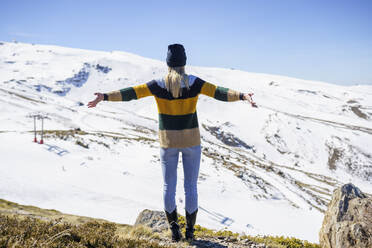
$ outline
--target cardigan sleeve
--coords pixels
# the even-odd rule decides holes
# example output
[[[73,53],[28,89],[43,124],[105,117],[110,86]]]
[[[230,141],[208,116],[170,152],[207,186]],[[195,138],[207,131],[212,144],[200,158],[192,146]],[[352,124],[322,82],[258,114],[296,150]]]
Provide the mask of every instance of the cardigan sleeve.
[[[201,86],[200,92],[201,94],[209,96],[221,101],[234,101],[243,100],[243,96],[244,94],[237,91],[215,85],[210,83],[203,80],[200,80],[202,85]]]
[[[104,94],[104,100],[107,101],[127,101],[136,100],[144,97],[151,96],[152,96],[152,94],[147,85],[148,84],[143,84],[135,86],[124,88],[120,90],[114,91],[109,92]]]

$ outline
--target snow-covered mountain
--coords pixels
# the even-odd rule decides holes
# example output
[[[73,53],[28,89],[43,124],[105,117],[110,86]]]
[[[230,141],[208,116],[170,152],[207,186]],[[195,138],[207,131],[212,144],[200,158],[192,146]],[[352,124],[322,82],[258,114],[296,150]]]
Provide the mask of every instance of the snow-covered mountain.
[[[88,109],[85,104],[94,98],[93,92],[107,92],[142,83],[164,76],[167,70],[166,63],[119,51],[103,52],[42,45],[0,42],[0,197],[15,202],[60,210],[69,213],[104,218],[121,223],[133,224],[138,213],[145,208],[162,210],[162,182],[157,135],[157,107],[152,97],[130,102],[103,102],[93,109]],[[229,69],[187,66],[187,72],[215,84],[244,92],[253,92],[259,108],[252,108],[245,102],[226,103],[201,95],[198,104],[198,115],[202,138],[203,154],[199,180],[199,224],[216,229],[226,228],[230,230],[250,234],[268,234],[294,236],[316,242],[323,215],[334,188],[351,181],[365,192],[372,193],[372,86],[341,86],[274,75],[251,73]],[[45,136],[43,145],[33,142],[33,119],[30,115],[41,112],[49,117],[44,121]],[[184,198],[182,165],[180,166],[177,193],[178,209],[183,213]],[[39,119],[36,124],[39,131],[41,123]]]

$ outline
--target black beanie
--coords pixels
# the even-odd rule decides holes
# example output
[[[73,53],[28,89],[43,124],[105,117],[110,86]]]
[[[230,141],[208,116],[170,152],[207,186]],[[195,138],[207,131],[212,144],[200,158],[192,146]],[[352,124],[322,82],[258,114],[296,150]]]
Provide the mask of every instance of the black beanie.
[[[166,61],[168,66],[171,67],[176,67],[185,66],[186,64],[186,55],[184,47],[180,44],[173,44],[168,46],[168,49]]]

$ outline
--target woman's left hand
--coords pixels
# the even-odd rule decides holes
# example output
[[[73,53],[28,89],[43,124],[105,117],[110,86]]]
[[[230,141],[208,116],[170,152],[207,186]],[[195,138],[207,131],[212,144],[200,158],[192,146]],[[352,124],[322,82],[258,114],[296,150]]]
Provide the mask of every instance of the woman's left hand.
[[[243,96],[243,100],[246,100],[250,102],[251,106],[256,108],[258,107],[255,102],[254,102],[252,98],[253,94],[254,93],[245,93]]]

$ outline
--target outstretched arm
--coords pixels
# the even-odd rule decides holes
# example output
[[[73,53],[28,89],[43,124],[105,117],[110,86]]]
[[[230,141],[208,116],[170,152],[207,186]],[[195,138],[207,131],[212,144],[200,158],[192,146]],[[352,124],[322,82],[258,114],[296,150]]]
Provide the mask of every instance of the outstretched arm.
[[[218,86],[215,85],[198,78],[199,82],[201,85],[201,89],[200,93],[214,98],[221,101],[232,101],[245,100],[249,101],[252,107],[257,107],[256,103],[252,100],[253,93],[243,93],[239,92],[226,88]]]
[[[88,108],[91,108],[96,106],[99,102],[104,101],[129,101],[139,99],[147,96],[151,96],[152,94],[147,86],[147,84],[143,84],[132,87],[130,87],[119,90],[106,93],[105,94],[101,93],[95,93],[96,97],[96,99],[88,103]]]

